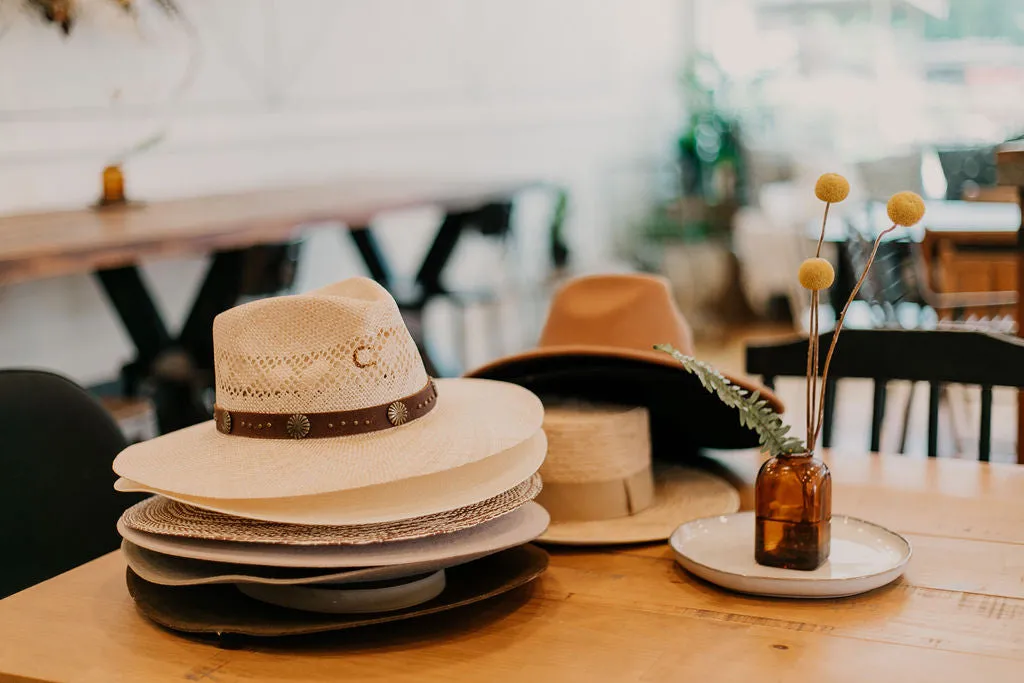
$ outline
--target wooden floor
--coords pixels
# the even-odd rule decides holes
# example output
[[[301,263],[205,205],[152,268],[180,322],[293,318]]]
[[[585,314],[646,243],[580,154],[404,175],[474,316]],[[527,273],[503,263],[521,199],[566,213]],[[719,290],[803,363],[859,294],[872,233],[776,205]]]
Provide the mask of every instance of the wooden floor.
[[[939,456],[976,459],[980,414],[980,390],[975,387],[951,386],[940,411]],[[851,379],[841,382],[837,402],[833,447],[835,451],[864,452],[869,448],[871,416],[872,384],[870,380]],[[744,348],[749,341],[788,337],[795,334],[791,327],[776,325],[759,325],[730,331],[722,337],[697,339],[697,356],[725,370],[742,374],[744,367]],[[991,458],[993,462],[1016,463],[1016,390],[997,387],[994,391]],[[911,393],[910,382],[890,382],[888,408],[883,427],[881,452],[897,453],[907,401]],[[927,389],[921,384],[913,393],[906,452],[910,456],[925,457],[927,444]],[[796,429],[801,426],[805,408],[804,380],[796,378],[778,378],[777,392],[787,406],[786,421]]]

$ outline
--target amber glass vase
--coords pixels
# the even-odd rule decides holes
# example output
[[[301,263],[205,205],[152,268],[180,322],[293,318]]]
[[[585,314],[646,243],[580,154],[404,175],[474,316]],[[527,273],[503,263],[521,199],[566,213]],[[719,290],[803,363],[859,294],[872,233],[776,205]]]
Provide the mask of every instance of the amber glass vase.
[[[755,496],[756,523],[755,560],[762,565],[798,570],[815,570],[827,560],[830,552],[831,476],[824,463],[809,453],[774,456],[763,464],[756,479]]]

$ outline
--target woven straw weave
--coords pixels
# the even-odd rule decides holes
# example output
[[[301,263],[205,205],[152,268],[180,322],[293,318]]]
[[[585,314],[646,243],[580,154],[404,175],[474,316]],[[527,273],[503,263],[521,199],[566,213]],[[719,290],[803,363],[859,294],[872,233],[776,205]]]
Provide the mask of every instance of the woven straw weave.
[[[579,483],[608,481],[625,478],[650,466],[651,452],[649,433],[649,416],[646,408],[572,402],[546,403],[543,427],[548,439],[548,455],[540,471],[545,480],[551,483]]]
[[[206,510],[158,496],[154,496],[131,507],[122,515],[121,522],[128,528],[147,533],[209,540],[308,546],[337,545],[355,545],[401,541],[449,533],[473,527],[514,511],[537,496],[541,490],[541,477],[536,474],[515,487],[487,500],[438,514],[394,522],[346,526],[323,526],[284,524],[245,519]]]
[[[276,413],[353,410],[386,403],[422,390],[428,378],[414,342],[403,323],[395,301],[377,284],[366,279],[353,279],[303,295],[273,298],[228,310],[216,317],[213,327],[217,404],[229,410]]]

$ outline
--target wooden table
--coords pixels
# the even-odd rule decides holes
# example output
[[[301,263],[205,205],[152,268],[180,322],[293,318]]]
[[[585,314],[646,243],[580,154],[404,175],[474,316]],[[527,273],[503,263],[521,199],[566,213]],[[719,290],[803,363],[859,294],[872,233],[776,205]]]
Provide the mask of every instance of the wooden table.
[[[412,294],[398,299],[414,336],[423,348],[421,313],[430,298],[446,293],[440,277],[462,233],[469,225],[498,234],[508,228],[512,197],[531,183],[520,181],[370,181],[350,180],[303,187],[261,190],[96,209],[92,208],[0,217],[0,285],[85,272],[94,273],[136,347],[136,357],[121,373],[130,396],[142,379],[152,378],[156,367],[187,365],[207,374],[212,368],[212,321],[216,315],[235,304],[242,292],[246,253],[253,247],[292,240],[311,224],[330,222],[344,224],[372,277],[393,292],[395,283],[387,261],[372,232],[372,220],[385,211],[422,206],[437,206],[445,215],[415,277]],[[212,261],[181,332],[170,334],[136,266],[146,259],[213,253]],[[190,392],[191,381],[156,392],[158,420],[163,431],[180,428],[209,417],[183,400],[170,399]],[[178,361],[172,364],[157,362],[170,354]],[[431,363],[431,374],[440,374]]]
[[[906,534],[915,550],[904,579],[864,596],[832,601],[763,599],[727,593],[691,577],[676,566],[666,546],[554,552],[550,570],[531,586],[476,606],[384,628],[276,642],[245,641],[239,650],[181,638],[154,626],[137,614],[124,587],[124,564],[118,554],[109,555],[0,602],[0,680],[91,681],[365,681],[632,681],[869,682],[1021,681],[1024,670],[1024,467],[953,460],[876,456],[837,456],[830,458],[835,482],[835,510],[873,520]],[[745,453],[720,456],[716,461],[740,482],[751,482],[760,458]]]

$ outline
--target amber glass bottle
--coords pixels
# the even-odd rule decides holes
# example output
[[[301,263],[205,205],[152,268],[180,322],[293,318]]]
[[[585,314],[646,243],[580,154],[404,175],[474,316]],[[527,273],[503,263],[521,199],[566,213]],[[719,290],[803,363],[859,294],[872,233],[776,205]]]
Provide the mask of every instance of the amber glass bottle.
[[[102,174],[102,203],[107,204],[123,203],[125,200],[124,181],[124,177],[120,166],[113,165],[105,167]]]
[[[808,453],[772,457],[763,464],[756,479],[755,496],[756,524],[755,559],[759,564],[797,570],[815,570],[827,560],[830,552],[831,476],[825,464]]]

